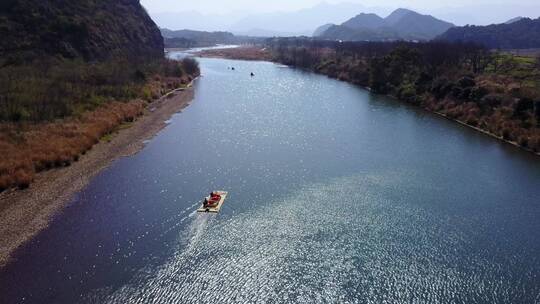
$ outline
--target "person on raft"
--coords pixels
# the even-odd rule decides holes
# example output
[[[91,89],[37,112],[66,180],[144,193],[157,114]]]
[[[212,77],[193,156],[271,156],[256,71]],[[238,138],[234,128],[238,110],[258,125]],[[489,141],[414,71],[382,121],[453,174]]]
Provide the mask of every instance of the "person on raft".
[[[211,192],[210,195],[210,199],[206,198],[205,199],[204,206],[212,206],[217,204],[221,198],[221,195],[215,192]]]

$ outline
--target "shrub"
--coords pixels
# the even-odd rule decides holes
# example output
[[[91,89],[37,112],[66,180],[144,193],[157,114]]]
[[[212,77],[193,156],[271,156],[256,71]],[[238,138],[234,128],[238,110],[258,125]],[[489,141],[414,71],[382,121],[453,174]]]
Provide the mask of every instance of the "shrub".
[[[525,98],[521,98],[514,106],[514,117],[523,118],[525,118],[526,114],[529,111],[533,112],[532,111],[534,108],[534,103],[531,99]]]
[[[473,87],[471,90],[471,91],[469,96],[471,100],[478,101],[480,100],[490,92],[485,88],[483,87]]]
[[[471,77],[470,76],[466,76],[459,79],[458,84],[461,88],[467,88],[474,87],[476,84],[475,80]]]
[[[490,107],[492,108],[501,105],[503,101],[503,97],[501,95],[497,94],[489,94],[485,96],[480,100],[479,105],[483,106],[484,107]]]
[[[401,85],[398,89],[398,98],[402,100],[406,101],[410,103],[416,103],[416,95],[417,95],[415,86],[414,85],[409,83],[406,83]]]
[[[183,67],[186,72],[187,73],[191,75],[197,75],[199,72],[199,63],[195,59],[188,57],[185,58],[180,61]]]
[[[166,60],[151,62],[134,63],[121,59],[116,59],[99,63],[87,63],[77,60],[44,59],[38,62],[17,66],[9,66],[0,68],[0,121],[32,121],[37,122],[63,118],[74,114],[79,115],[86,111],[94,109],[113,100],[126,101],[137,98],[151,100],[154,94],[146,85],[149,79],[148,75],[159,74],[173,78],[190,77],[198,74],[198,63],[193,60],[174,61]],[[184,70],[189,71],[187,76]]]
[[[441,99],[445,97],[446,95],[452,91],[453,85],[446,77],[439,77],[434,80],[431,88],[431,92],[434,94],[437,99]]]

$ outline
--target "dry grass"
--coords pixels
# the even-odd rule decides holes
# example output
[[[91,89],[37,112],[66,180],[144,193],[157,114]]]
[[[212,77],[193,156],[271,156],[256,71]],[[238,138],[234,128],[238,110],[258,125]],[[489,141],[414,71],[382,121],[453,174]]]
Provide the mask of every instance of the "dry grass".
[[[105,105],[93,111],[85,113],[81,118],[73,118],[38,124],[22,124],[4,123],[0,125],[0,153],[2,157],[0,161],[0,190],[4,190],[12,187],[25,188],[29,186],[37,172],[59,167],[68,166],[89,150],[104,136],[111,133],[122,123],[133,121],[143,113],[146,103],[140,99],[126,103],[116,102]]]
[[[256,47],[238,47],[240,48],[217,49],[205,50],[198,53],[198,55],[202,57],[221,58],[240,60],[265,61],[272,61],[272,55],[270,51],[264,48]]]
[[[132,122],[142,115],[148,103],[179,87],[185,86],[192,80],[192,76],[186,75],[175,77],[156,75],[142,87],[141,98],[126,102],[111,101],[107,102],[93,110],[87,111],[80,115],[52,121],[38,123],[32,122],[0,122],[0,186],[0,192],[12,188],[26,189],[32,182],[36,173],[47,170],[71,165],[101,140],[106,139],[114,132],[127,123]]]

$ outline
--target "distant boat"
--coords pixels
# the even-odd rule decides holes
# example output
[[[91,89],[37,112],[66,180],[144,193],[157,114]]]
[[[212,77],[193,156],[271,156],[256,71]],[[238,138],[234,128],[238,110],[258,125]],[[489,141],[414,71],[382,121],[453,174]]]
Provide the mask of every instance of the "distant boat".
[[[255,75],[252,71],[251,73],[251,77],[254,77]]]

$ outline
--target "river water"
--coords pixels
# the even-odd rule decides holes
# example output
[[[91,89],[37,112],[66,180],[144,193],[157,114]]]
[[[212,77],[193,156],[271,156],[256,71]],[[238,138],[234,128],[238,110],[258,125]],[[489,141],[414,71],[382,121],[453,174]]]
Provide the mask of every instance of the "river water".
[[[17,260],[0,271],[0,303],[540,303],[540,158],[444,119],[384,97],[377,96],[352,85],[270,63],[201,59],[203,77],[195,83],[196,97],[191,106],[171,118],[170,124],[137,155],[116,161],[75,198],[65,211],[57,215],[51,226],[16,253]],[[212,190],[226,190],[230,193],[219,215],[194,213],[202,197]]]

